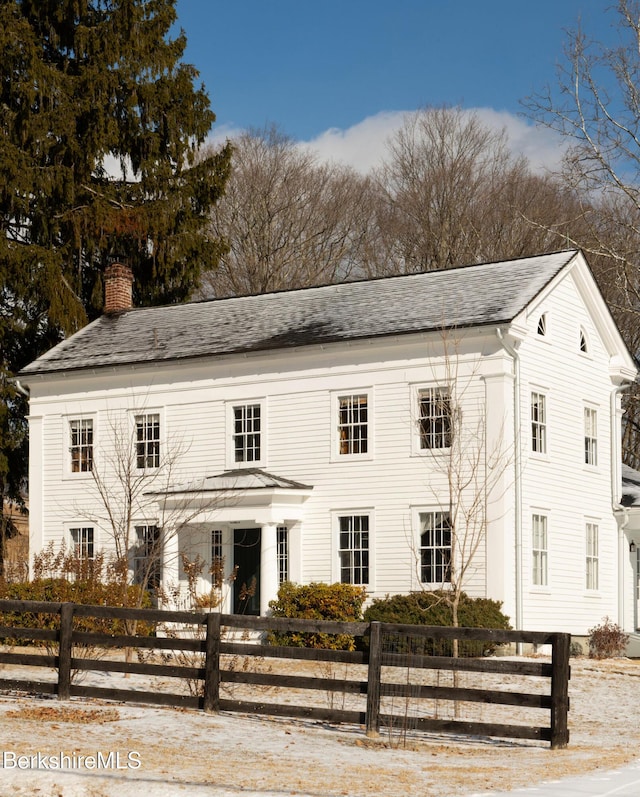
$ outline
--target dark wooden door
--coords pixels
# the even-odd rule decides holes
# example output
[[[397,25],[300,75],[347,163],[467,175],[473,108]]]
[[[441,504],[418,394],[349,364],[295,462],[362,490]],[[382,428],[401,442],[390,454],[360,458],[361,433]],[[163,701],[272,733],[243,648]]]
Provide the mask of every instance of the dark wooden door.
[[[260,615],[260,570],[261,528],[234,529],[234,567],[237,567],[236,577],[234,582],[233,607],[233,612],[237,614]]]

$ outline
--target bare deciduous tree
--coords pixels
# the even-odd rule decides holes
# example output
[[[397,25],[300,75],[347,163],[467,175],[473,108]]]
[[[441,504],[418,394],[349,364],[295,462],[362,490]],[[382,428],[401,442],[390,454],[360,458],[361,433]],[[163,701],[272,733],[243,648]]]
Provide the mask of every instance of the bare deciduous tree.
[[[506,133],[484,125],[477,115],[458,108],[439,107],[423,109],[407,116],[404,125],[390,140],[387,159],[376,175],[378,201],[376,209],[376,239],[370,242],[365,272],[377,275],[431,270],[522,255],[561,247],[562,231],[555,228],[557,211],[566,200],[559,185],[551,179],[532,175],[526,159],[512,155]]]
[[[357,259],[359,247],[367,231],[366,214],[366,197],[370,183],[348,168],[320,163],[312,152],[302,149],[274,126],[262,130],[245,132],[233,142],[232,172],[223,198],[212,214],[211,224],[212,236],[224,238],[229,248],[216,271],[206,274],[202,284],[202,295],[216,297],[258,293],[343,281],[349,277]]]

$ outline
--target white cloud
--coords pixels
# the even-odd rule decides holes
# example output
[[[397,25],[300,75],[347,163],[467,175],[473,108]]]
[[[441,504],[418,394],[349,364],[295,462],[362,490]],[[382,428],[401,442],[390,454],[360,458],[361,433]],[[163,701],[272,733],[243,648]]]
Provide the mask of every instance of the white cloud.
[[[386,153],[387,141],[402,125],[406,115],[414,111],[382,111],[367,118],[346,129],[332,127],[307,141],[300,141],[299,146],[316,152],[321,160],[346,164],[364,175],[380,164]],[[559,164],[566,144],[560,136],[549,129],[533,125],[522,118],[506,111],[499,111],[489,108],[465,109],[468,114],[475,113],[483,124],[491,128],[506,131],[512,150],[527,157],[534,171],[539,172],[556,168]],[[208,143],[218,146],[243,132],[242,128],[227,126],[216,127],[208,139]]]

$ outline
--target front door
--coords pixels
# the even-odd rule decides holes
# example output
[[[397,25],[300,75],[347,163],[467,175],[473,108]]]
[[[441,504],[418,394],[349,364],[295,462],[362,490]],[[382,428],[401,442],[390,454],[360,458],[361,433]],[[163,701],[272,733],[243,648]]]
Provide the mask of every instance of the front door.
[[[260,615],[260,570],[261,528],[234,529],[234,566],[237,570],[233,586],[233,612],[237,614]]]

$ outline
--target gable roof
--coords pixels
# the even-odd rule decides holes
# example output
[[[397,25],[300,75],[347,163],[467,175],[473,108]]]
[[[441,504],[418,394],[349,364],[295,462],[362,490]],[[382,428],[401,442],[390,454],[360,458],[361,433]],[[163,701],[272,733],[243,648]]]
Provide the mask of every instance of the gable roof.
[[[557,274],[577,256],[578,249],[550,254],[415,274],[272,293],[149,308],[135,308],[118,314],[102,316],[25,367],[19,376],[123,365],[164,362],[206,356],[261,351],[429,331],[454,327],[463,328],[510,323]]]

